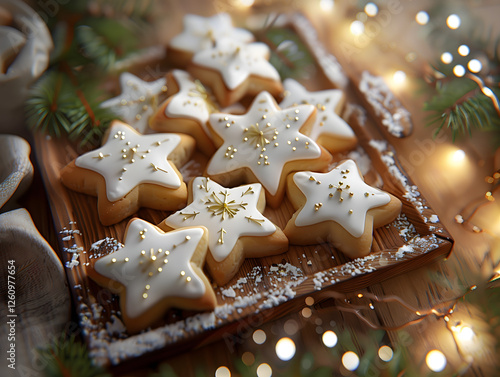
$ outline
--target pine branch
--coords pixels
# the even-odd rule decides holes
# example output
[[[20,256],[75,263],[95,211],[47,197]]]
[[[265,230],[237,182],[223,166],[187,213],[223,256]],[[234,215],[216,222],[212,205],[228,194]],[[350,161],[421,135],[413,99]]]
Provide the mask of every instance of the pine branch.
[[[80,147],[88,144],[95,145],[99,144],[101,138],[111,121],[117,118],[115,114],[108,110],[99,107],[99,102],[95,99],[100,97],[92,93],[90,89],[86,91],[71,75],[70,69],[67,68],[68,75],[63,72],[51,71],[46,73],[35,85],[31,90],[31,94],[26,103],[27,119],[28,127],[56,137],[68,136],[71,141],[80,140]]]
[[[45,366],[43,372],[44,376],[49,377],[65,377],[69,376],[76,377],[108,377],[112,376],[99,367],[92,365],[85,345],[77,341],[74,335],[68,337],[64,334],[53,341],[45,347],[37,350],[42,362],[41,364]]]

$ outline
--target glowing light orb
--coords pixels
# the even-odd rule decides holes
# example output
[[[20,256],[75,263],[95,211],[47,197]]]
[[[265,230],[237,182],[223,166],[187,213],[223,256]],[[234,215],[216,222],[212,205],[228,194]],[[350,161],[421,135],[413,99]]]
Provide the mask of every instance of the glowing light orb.
[[[471,72],[476,73],[480,72],[482,68],[482,63],[477,59],[471,59],[468,63],[468,68]]]
[[[429,21],[429,17],[428,13],[424,11],[421,11],[417,13],[415,17],[417,23],[421,25],[426,25]]]
[[[365,13],[369,16],[372,17],[376,16],[378,12],[378,6],[373,3],[370,2],[366,4],[364,8]]]
[[[254,4],[255,0],[239,0],[239,1],[241,5],[242,6],[246,7],[250,7]]]
[[[453,60],[453,56],[452,54],[448,52],[444,52],[441,56],[441,61],[445,64],[450,64]]]
[[[333,9],[334,5],[334,1],[332,0],[320,0],[319,6],[321,10],[326,11],[330,11]]]
[[[399,85],[404,83],[405,82],[407,77],[405,72],[398,70],[393,75],[393,81],[394,83]]]
[[[430,370],[434,372],[439,372],[443,371],[446,366],[447,362],[445,355],[440,351],[438,350],[431,350],[426,356],[426,363]]]
[[[263,344],[266,340],[266,334],[263,330],[257,329],[259,330],[255,330],[252,336],[253,339],[256,344]]]
[[[350,371],[353,371],[357,369],[359,365],[360,360],[357,354],[351,351],[347,351],[342,357],[342,363],[345,368]]]
[[[447,17],[446,23],[449,28],[454,30],[459,28],[461,23],[461,20],[459,16],[455,14],[452,14]]]
[[[466,45],[460,45],[457,50],[460,55],[465,57],[466,56],[470,53],[470,48]]]
[[[353,35],[361,35],[364,31],[364,25],[361,21],[357,20],[356,20],[352,22],[350,26],[350,30]]]
[[[327,347],[331,348],[335,346],[337,344],[338,340],[336,333],[330,330],[323,332],[322,338],[323,344]]]
[[[272,375],[272,369],[270,365],[266,363],[264,363],[259,365],[256,371],[258,377],[271,377]]]
[[[383,361],[388,362],[393,359],[393,350],[388,346],[384,346],[386,345],[379,347],[378,354],[379,358]]]
[[[279,359],[284,360],[282,361],[287,361],[293,358],[295,354],[296,350],[296,348],[295,344],[292,339],[288,338],[289,337],[284,337],[279,340],[276,345],[275,348],[276,353]]]
[[[466,72],[465,68],[461,65],[456,65],[453,69],[453,73],[458,77],[462,77],[464,76]]]
[[[218,368],[215,373],[215,377],[231,377],[231,373],[229,369],[227,367],[223,366],[222,366]]]

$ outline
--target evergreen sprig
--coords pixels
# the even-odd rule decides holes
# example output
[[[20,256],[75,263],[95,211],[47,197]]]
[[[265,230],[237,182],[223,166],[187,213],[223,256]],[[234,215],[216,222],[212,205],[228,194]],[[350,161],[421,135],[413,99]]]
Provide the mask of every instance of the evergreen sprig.
[[[139,40],[151,7],[152,0],[130,0],[126,1],[102,0],[91,6],[86,1],[79,0],[61,5],[57,14],[48,21],[52,34],[55,47],[51,55],[49,68],[35,84],[26,103],[27,124],[32,129],[57,137],[66,136],[72,141],[78,141],[81,147],[98,145],[102,136],[112,120],[117,118],[111,110],[100,108],[100,102],[108,96],[102,85],[109,77],[118,74],[118,63],[137,52],[140,45]]]
[[[471,135],[472,129],[479,129],[485,131],[500,131],[500,118],[494,106],[491,98],[484,94],[475,81],[466,77],[460,78],[453,78],[449,81],[441,80],[436,83],[435,90],[435,95],[428,101],[424,104],[424,110],[431,112],[427,119],[429,125],[436,126],[435,136],[444,128],[450,130],[454,141],[460,134],[467,134]],[[493,94],[499,98],[500,94],[500,90],[496,88],[490,88]]]
[[[34,130],[38,130],[46,134],[58,137],[65,135],[72,141],[79,140],[81,146],[88,144],[97,145],[112,120],[116,119],[116,115],[109,110],[99,107],[99,103],[89,89],[85,90],[85,86],[76,86],[67,75],[57,71],[50,71],[43,75],[41,79],[32,87],[30,96],[26,103],[27,111],[27,123]]]
[[[44,366],[43,375],[47,377],[64,377],[68,376],[77,377],[111,377],[111,375],[101,368],[92,364],[85,345],[78,341],[74,335],[68,336],[64,334],[54,340],[44,348],[38,349],[39,356]]]

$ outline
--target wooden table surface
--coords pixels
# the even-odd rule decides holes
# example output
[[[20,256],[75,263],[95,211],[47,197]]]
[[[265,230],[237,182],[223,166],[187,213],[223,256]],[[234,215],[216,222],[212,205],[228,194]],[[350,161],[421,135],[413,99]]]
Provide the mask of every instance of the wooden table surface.
[[[267,362],[278,375],[308,352],[313,352],[316,365],[337,365],[339,374],[349,375],[336,360],[333,364],[331,350],[322,345],[321,334],[327,330],[350,336],[360,355],[364,353],[365,339],[377,329],[389,329],[384,333],[386,342],[396,349],[404,349],[416,367],[428,372],[425,365],[426,354],[433,349],[441,350],[447,358],[448,366],[443,373],[459,369],[469,361],[457,345],[443,317],[455,297],[459,297],[465,289],[493,275],[500,250],[499,240],[500,230],[476,233],[469,227],[456,222],[455,216],[464,213],[490,189],[484,178],[493,173],[493,148],[487,135],[475,131],[472,138],[464,137],[452,144],[449,135],[440,135],[437,139],[432,138],[433,129],[424,126],[426,114],[422,111],[424,97],[417,94],[416,78],[422,76],[424,64],[430,53],[416,24],[410,22],[423,3],[403,2],[403,12],[390,14],[389,22],[365,45],[357,48],[353,54],[346,54],[339,42],[348,25],[346,19],[353,20],[353,15],[344,6],[336,3],[332,13],[323,12],[298,0],[294,5],[307,14],[319,32],[320,39],[327,49],[335,53],[340,51],[339,61],[352,65],[353,69],[366,69],[383,76],[391,75],[396,69],[404,70],[409,78],[404,86],[396,90],[398,96],[413,116],[414,132],[407,138],[391,140],[407,172],[415,182],[456,242],[449,259],[425,265],[403,276],[398,276],[345,296],[337,295],[322,303],[304,302],[304,308],[311,309],[289,314],[271,323],[257,323],[243,326],[238,333],[163,361],[174,369],[179,376],[191,376],[202,370],[203,375],[214,376],[218,367],[227,366],[233,375],[238,375],[236,364],[252,353],[256,359],[252,366]],[[168,41],[170,30],[179,30],[181,18],[176,15],[187,13],[209,15],[218,10],[233,10],[220,3],[187,1],[180,2],[166,2],[164,19],[159,21],[166,31],[160,38]],[[30,210],[39,231],[57,248],[57,239],[49,221],[49,207],[43,199],[43,185],[38,175],[32,187],[21,203]],[[475,357],[466,374],[489,376],[488,367],[495,362],[495,355],[485,346],[482,353]],[[278,359],[273,347],[283,335],[292,338],[297,348],[295,358],[287,363]],[[459,303],[450,319],[467,323],[481,321],[481,308]],[[264,329],[268,339],[261,346],[255,343],[252,336],[256,329]],[[375,356],[370,370],[373,375],[381,375],[385,368]],[[143,370],[123,373],[128,376],[140,376],[165,367],[151,365],[147,372]],[[459,162],[448,159],[458,149],[465,151],[465,158]],[[375,297],[384,298],[399,297],[407,306],[394,302],[376,302]],[[410,64],[403,58],[410,52],[416,53],[416,59]],[[436,313],[419,318],[414,309],[424,313],[434,308]],[[235,15],[244,17],[246,11],[237,10]],[[348,36],[341,40],[355,46]],[[350,301],[350,305],[343,300],[346,296]],[[276,10],[287,8],[281,4]],[[374,309],[368,308],[371,300]]]

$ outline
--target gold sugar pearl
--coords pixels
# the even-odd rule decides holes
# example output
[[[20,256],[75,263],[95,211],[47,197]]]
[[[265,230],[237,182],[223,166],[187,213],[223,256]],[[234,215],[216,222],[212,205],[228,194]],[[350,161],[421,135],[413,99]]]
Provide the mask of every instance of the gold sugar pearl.
[[[151,288],[150,285],[146,285],[145,288],[147,290],[149,290]]]
[[[147,295],[149,294],[145,293],[141,296],[145,299],[149,296]]]
[[[186,281],[189,282],[191,281],[191,277],[189,275],[187,278],[186,276]]]
[[[180,276],[185,276],[185,271],[181,271],[180,274]]]
[[[351,208],[348,213],[351,214],[353,213],[353,211]]]
[[[126,262],[130,261],[129,260],[129,258],[127,257],[123,260]]]
[[[117,259],[116,258],[112,258],[111,261],[112,263],[116,263],[117,261]]]

